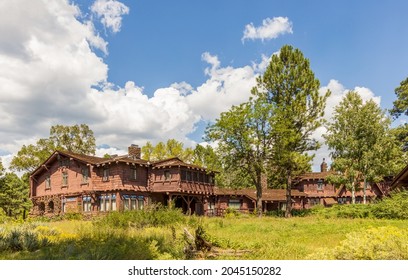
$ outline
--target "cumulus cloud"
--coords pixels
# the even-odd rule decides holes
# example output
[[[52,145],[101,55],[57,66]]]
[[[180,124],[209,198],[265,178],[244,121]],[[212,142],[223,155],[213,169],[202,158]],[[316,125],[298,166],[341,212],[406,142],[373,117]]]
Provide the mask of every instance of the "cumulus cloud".
[[[7,1],[2,4],[2,10],[8,11],[0,19],[0,117],[2,121],[0,125],[0,149],[14,151],[22,137],[28,138],[42,136],[48,132],[50,125],[58,123],[73,123],[80,115],[82,120],[93,121],[100,119],[84,94],[89,90],[90,86],[105,82],[107,77],[107,65],[93,52],[94,48],[106,46],[103,39],[97,36],[90,26],[77,20],[81,13],[76,6],[70,5],[65,1],[17,1]]]
[[[129,8],[121,2],[114,0],[96,0],[91,7],[91,11],[97,15],[103,25],[114,33],[116,33],[120,31],[122,20],[123,15],[129,14]]]
[[[3,3],[3,8],[9,12],[0,20],[0,79],[0,148],[4,163],[9,162],[10,154],[14,154],[24,145],[35,143],[40,138],[48,137],[50,126],[57,124],[70,125],[80,123],[87,123],[95,134],[98,145],[107,144],[120,150],[132,143],[142,144],[148,141],[156,142],[171,138],[191,144],[192,142],[187,136],[195,130],[200,121],[211,121],[218,117],[221,112],[227,110],[233,105],[246,101],[255,82],[255,77],[264,67],[266,56],[261,58],[261,62],[236,68],[228,66],[223,67],[217,56],[209,53],[203,53],[202,60],[209,65],[203,73],[208,77],[204,83],[194,88],[185,81],[175,83],[151,93],[145,93],[143,88],[131,80],[122,87],[108,82],[108,68],[102,59],[95,54],[95,48],[107,53],[107,42],[100,37],[90,21],[84,21],[80,11],[76,6],[64,1],[38,1],[34,2],[17,0]]]
[[[251,40],[260,39],[263,41],[277,38],[277,37],[286,33],[293,33],[292,24],[287,17],[275,17],[271,19],[269,18],[264,19],[261,26],[255,27],[253,23],[248,24],[246,25],[243,33],[242,42],[251,39]]]

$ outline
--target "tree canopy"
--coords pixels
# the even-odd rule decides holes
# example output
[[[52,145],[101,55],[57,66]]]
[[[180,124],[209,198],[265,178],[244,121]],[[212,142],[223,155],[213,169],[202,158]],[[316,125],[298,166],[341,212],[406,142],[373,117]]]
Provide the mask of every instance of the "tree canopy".
[[[312,133],[321,125],[326,101],[331,92],[320,95],[318,91],[320,84],[311,70],[309,61],[303,55],[301,51],[290,46],[283,46],[279,53],[273,56],[264,74],[257,78],[257,85],[252,90],[252,96],[249,101],[238,106],[233,106],[230,111],[221,114],[214,124],[207,129],[206,135],[209,140],[217,142],[219,146],[218,151],[227,164],[241,170],[248,175],[257,190],[257,210],[262,211],[262,189],[267,188],[267,177],[275,177],[273,182],[284,182],[287,190],[287,204],[286,215],[290,217],[291,209],[291,198],[292,178],[296,175],[309,169],[311,157],[305,152],[318,149],[319,145],[312,137]]]
[[[355,191],[360,188],[360,183],[364,180],[364,203],[365,201],[365,192],[368,181],[377,181],[382,179],[382,176],[395,174],[401,167],[401,151],[396,140],[390,129],[391,121],[374,101],[370,100],[364,103],[358,92],[349,91],[340,103],[335,109],[333,119],[327,126],[327,133],[324,137],[330,150],[333,161],[332,168],[339,172],[332,180],[346,185],[352,192],[352,203],[355,203]]]
[[[83,154],[94,155],[96,149],[95,138],[92,130],[85,124],[68,126],[58,125],[50,127],[50,137],[39,139],[35,144],[23,145],[11,162],[10,168],[14,170],[28,172],[32,172],[56,150],[63,150]]]
[[[148,141],[141,149],[142,153],[142,159],[149,161],[156,161],[165,159],[170,158],[177,157],[186,162],[191,163],[193,154],[193,148],[184,148],[184,144],[174,139],[169,139],[166,143],[162,142],[158,142],[154,147],[151,142]]]
[[[322,125],[325,106],[331,91],[319,94],[320,83],[311,69],[309,61],[299,49],[295,49],[291,46],[286,45],[281,48],[279,54],[273,56],[263,76],[257,78],[257,86],[252,90],[255,97],[268,104],[273,112],[270,125],[272,129],[271,134],[273,140],[272,151],[272,168],[280,179],[284,178],[287,191],[286,217],[291,216],[291,192],[294,176],[309,170],[312,157],[306,152],[316,150],[321,146],[313,137],[313,132]]]
[[[408,76],[405,80],[400,83],[400,86],[395,89],[395,93],[398,99],[393,102],[393,107],[390,111],[391,115],[395,118],[398,118],[401,114],[408,115]]]
[[[14,173],[5,173],[4,177],[0,177],[0,208],[5,212],[7,216],[15,218],[24,214],[24,219],[26,213],[31,206],[28,195],[29,191],[29,187],[26,182],[26,178],[20,178]]]

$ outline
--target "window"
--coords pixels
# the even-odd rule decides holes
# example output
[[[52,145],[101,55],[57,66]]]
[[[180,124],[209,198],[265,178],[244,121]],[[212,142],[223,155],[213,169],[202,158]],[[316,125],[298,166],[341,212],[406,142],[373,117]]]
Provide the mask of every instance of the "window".
[[[83,196],[83,212],[90,212],[91,210],[91,197],[89,196]]]
[[[116,211],[116,195],[114,194],[106,194],[108,195],[103,195],[99,196],[99,207],[100,211],[104,212],[107,211]]]
[[[68,172],[64,171],[62,174],[62,185],[63,187],[67,187],[68,185]]]
[[[238,199],[230,199],[228,203],[228,207],[230,208],[239,210],[241,206],[241,201]]]
[[[164,179],[167,181],[171,180],[171,174],[169,170],[165,170],[164,173]]]
[[[51,180],[49,175],[48,174],[45,180],[45,189],[51,189]]]
[[[130,180],[137,180],[137,171],[136,167],[131,167],[130,172]]]
[[[212,175],[209,175],[208,178],[208,182],[209,184],[213,184],[214,183],[214,179]]]
[[[102,181],[108,181],[109,179],[109,168],[105,167],[103,170],[103,176]]]
[[[82,168],[81,172],[82,174],[82,183],[88,183],[89,176],[89,172],[88,168]]]
[[[323,191],[323,180],[319,179],[317,182],[317,190],[319,191]]]
[[[309,198],[309,202],[311,206],[319,205],[320,203],[320,198]]]
[[[191,181],[191,172],[190,171],[186,171],[186,179],[187,181]]]
[[[338,199],[338,203],[341,204],[346,204],[347,202],[347,198],[345,197],[339,197]]]
[[[143,196],[129,195],[123,195],[123,198],[124,210],[142,210],[144,207],[144,198]]]

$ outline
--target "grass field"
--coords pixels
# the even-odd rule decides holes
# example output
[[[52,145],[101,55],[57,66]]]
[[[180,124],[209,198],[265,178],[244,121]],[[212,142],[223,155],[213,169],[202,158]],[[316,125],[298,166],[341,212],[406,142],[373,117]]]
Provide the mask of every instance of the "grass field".
[[[109,219],[104,218],[96,221],[71,220],[50,222],[34,222],[22,224],[5,224],[0,227],[0,258],[5,259],[190,259],[263,259],[267,260],[276,259],[288,260],[315,259],[408,259],[408,220],[326,218],[316,215],[304,217],[295,217],[290,219],[271,217],[258,218],[253,216],[242,216],[222,218],[209,218],[187,217],[170,212],[154,219],[144,217],[136,223],[129,221],[139,219],[133,215],[126,218],[120,212]],[[213,244],[213,249],[190,256],[186,251],[187,243],[185,229],[193,235],[199,226],[205,230],[205,239]]]

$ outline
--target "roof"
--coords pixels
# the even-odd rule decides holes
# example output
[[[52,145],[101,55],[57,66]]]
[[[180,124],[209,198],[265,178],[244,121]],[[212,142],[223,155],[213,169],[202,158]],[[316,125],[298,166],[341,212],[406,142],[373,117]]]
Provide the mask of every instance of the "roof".
[[[191,164],[186,163],[177,157],[173,157],[173,158],[166,159],[153,162],[152,164],[153,168],[157,168],[174,167],[176,166],[177,167],[181,166],[189,168],[203,171],[208,170],[205,168],[197,165]]]
[[[338,204],[338,202],[332,197],[328,197],[323,199],[326,205],[331,205]]]
[[[248,189],[250,188],[242,189],[219,188],[214,188],[215,195],[226,195],[245,196],[253,200],[257,200],[257,194],[256,189]],[[286,189],[267,189],[262,191],[262,201],[286,201]],[[306,193],[294,189],[290,192],[292,197],[307,197]]]
[[[336,174],[335,173],[334,171],[327,171],[325,172],[311,172],[305,173],[299,176],[298,178],[301,180],[319,179],[324,179],[329,176],[332,175]]]
[[[33,176],[40,172],[47,165],[56,159],[61,155],[66,157],[75,159],[86,164],[96,165],[97,166],[106,164],[114,162],[121,162],[128,163],[146,165],[150,164],[146,160],[132,158],[127,155],[110,158],[106,158],[87,155],[66,151],[56,150],[36,169],[30,174]]]
[[[408,165],[403,169],[396,175],[391,183],[391,188],[394,188],[401,184],[408,183]]]

